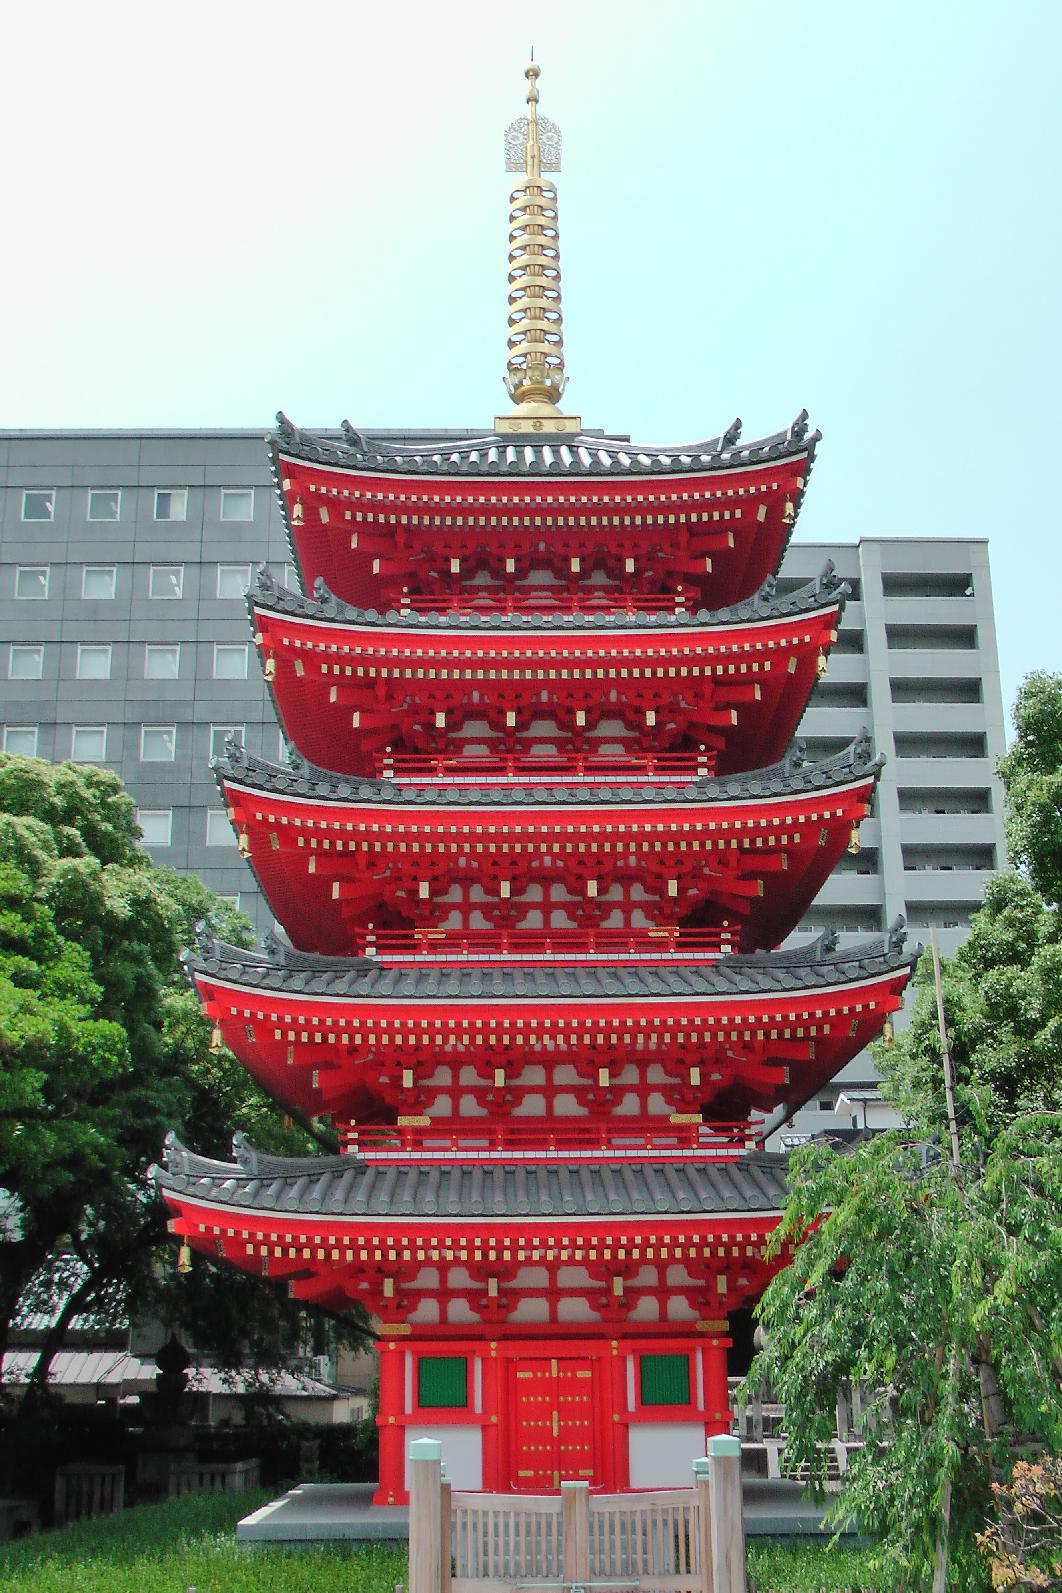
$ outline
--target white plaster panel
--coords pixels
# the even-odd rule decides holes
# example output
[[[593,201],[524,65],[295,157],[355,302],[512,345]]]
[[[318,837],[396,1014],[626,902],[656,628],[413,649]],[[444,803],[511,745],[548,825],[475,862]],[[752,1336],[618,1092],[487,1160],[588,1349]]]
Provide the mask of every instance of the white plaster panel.
[[[482,1429],[478,1426],[443,1425],[439,1426],[410,1425],[406,1430],[405,1465],[407,1488],[409,1475],[409,1444],[417,1438],[431,1438],[439,1441],[442,1446],[442,1458],[448,1479],[454,1487],[463,1490],[482,1490]]]
[[[560,1298],[557,1303],[557,1318],[559,1322],[574,1323],[588,1323],[596,1319],[588,1301],[578,1296],[564,1298]]]
[[[628,1315],[628,1321],[649,1322],[655,1322],[659,1320],[659,1302],[653,1297],[643,1295],[637,1302],[635,1306]]]
[[[629,1427],[630,1455],[630,1484],[632,1488],[692,1487],[692,1461],[705,1453],[705,1430],[702,1422],[659,1423],[633,1424]]]
[[[670,1321],[688,1321],[697,1319],[698,1313],[693,1310],[685,1296],[672,1294],[667,1297],[666,1306],[666,1319]]]

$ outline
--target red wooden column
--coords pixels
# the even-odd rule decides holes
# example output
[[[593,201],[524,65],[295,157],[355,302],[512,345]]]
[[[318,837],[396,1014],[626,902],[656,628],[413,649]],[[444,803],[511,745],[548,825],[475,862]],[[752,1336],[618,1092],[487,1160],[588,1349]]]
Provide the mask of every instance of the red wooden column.
[[[732,1344],[730,1337],[712,1335],[704,1344],[702,1349],[704,1377],[705,1421],[706,1433],[708,1437],[729,1432],[731,1423],[727,1374],[728,1370],[727,1353]],[[722,1321],[718,1326],[725,1332],[728,1323]]]
[[[488,1353],[481,1356],[482,1394],[482,1477],[484,1490],[504,1492],[509,1490],[510,1480],[503,1466],[501,1437],[502,1391],[502,1374],[506,1368],[498,1359],[496,1341],[488,1341]]]
[[[601,1418],[603,1423],[602,1438],[606,1454],[610,1454],[613,1470],[610,1486],[619,1491],[630,1487],[630,1427],[625,1418],[628,1413],[627,1354],[623,1340],[612,1340],[610,1363],[608,1371],[611,1380],[610,1399],[607,1404],[602,1400]]]
[[[403,1502],[405,1497],[404,1472],[404,1452],[405,1428],[395,1418],[405,1410],[404,1381],[405,1345],[392,1340],[380,1342],[380,1379],[378,1427],[379,1431],[379,1484],[373,1503],[386,1505]]]

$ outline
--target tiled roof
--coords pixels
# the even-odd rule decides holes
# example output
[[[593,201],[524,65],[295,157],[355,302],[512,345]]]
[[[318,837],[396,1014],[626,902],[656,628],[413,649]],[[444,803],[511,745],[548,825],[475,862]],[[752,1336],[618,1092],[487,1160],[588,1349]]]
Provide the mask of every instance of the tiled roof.
[[[335,621],[338,625],[477,633],[485,630],[523,635],[544,632],[679,630],[714,629],[766,623],[810,613],[837,602],[842,609],[851,587],[835,575],[833,562],[829,560],[818,578],[794,590],[779,595],[774,577],[770,577],[757,592],[743,601],[714,610],[650,610],[634,612],[508,613],[481,611],[430,612],[360,609],[335,596],[319,576],[312,598],[279,585],[265,565],[260,565],[246,598],[253,617],[255,607],[310,621]]]
[[[374,1165],[348,1155],[288,1159],[261,1154],[237,1134],[231,1163],[200,1157],[169,1136],[162,1166],[151,1170],[160,1191],[216,1206],[322,1218],[548,1216],[553,1218],[607,1216],[704,1215],[779,1211],[786,1197],[785,1156],[755,1153],[736,1161],[603,1164],[572,1164]]]
[[[348,803],[462,809],[469,806],[538,808],[560,805],[587,807],[623,804],[709,804],[799,794],[834,788],[858,779],[876,776],[885,762],[882,757],[872,758],[869,735],[865,732],[839,753],[819,763],[807,761],[802,741],[795,742],[782,762],[753,772],[695,779],[684,785],[655,786],[646,784],[595,785],[520,784],[488,786],[429,786],[401,785],[385,780],[361,780],[331,773],[306,762],[293,748],[289,752],[290,764],[275,764],[228,742],[225,756],[211,761],[220,786],[223,781],[285,797],[308,797],[323,803]]]
[[[793,949],[731,955],[712,961],[682,962],[680,956],[661,964],[596,966],[558,962],[531,966],[389,966],[368,958],[336,958],[296,950],[271,935],[264,950],[240,950],[201,931],[197,951],[184,954],[187,970],[255,988],[318,997],[405,1001],[604,1000],[730,997],[806,991],[859,982],[890,973],[910,970],[922,948],[906,949],[902,917],[887,934],[841,949],[830,932]]]
[[[570,438],[489,434],[471,438],[417,436],[417,440],[368,435],[343,422],[343,440],[296,428],[282,411],[277,416],[277,429],[270,438],[271,450],[315,464],[362,472],[438,476],[590,476],[699,474],[806,456],[810,465],[820,433],[808,433],[808,413],[803,410],[788,428],[763,439],[741,443],[739,419],[717,437],[689,444],[645,447],[621,436],[583,433]]]

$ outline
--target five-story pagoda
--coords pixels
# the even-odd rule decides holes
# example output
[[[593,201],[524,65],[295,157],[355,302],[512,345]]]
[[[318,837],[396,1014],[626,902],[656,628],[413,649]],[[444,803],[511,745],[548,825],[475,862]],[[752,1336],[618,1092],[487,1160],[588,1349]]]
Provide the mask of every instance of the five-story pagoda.
[[[825,764],[810,764],[790,742],[835,634],[846,589],[831,576],[781,597],[773,582],[804,492],[816,442],[803,415],[783,433],[743,444],[738,423],[711,441],[660,450],[587,429],[560,408],[564,385],[556,190],[542,175],[559,165],[559,132],[537,113],[537,67],[529,68],[528,114],[508,129],[507,159],[522,172],[511,204],[508,411],[487,436],[314,436],[281,419],[270,447],[304,596],[278,588],[263,572],[249,596],[252,628],[292,760],[277,766],[232,750],[215,769],[241,847],[286,934],[255,954],[205,940],[187,964],[217,1033],[274,1098],[338,1125],[344,1154],[290,1162],[237,1143],[231,1165],[170,1144],[158,1181],[183,1241],[339,1310],[359,1301],[377,1322],[381,1356],[379,1503],[404,1501],[408,1441],[442,1436],[450,1477],[463,1488],[544,1492],[571,1478],[613,1490],[683,1482],[709,1434],[727,1429],[728,1317],[760,1294],[774,1266],[764,1252],[784,1199],[784,1159],[759,1150],[765,1113],[809,1096],[881,1030],[911,971],[899,934],[842,951],[826,940],[779,952],[868,812],[879,765],[863,741]]]

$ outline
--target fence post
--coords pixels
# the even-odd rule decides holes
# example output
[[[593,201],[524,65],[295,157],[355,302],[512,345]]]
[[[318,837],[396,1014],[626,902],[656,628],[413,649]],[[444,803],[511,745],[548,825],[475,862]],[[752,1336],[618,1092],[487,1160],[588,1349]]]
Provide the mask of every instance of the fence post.
[[[412,1441],[409,1446],[410,1539],[409,1560],[409,1593],[441,1593],[442,1571],[441,1490],[441,1444],[438,1440],[423,1438]]]
[[[450,1593],[452,1582],[452,1484],[443,1476],[440,1487],[440,1550],[441,1572],[440,1581],[441,1593]]]
[[[697,1511],[696,1563],[698,1568],[701,1593],[715,1593],[712,1560],[712,1539],[711,1502],[709,1484],[709,1462],[706,1457],[693,1460],[694,1483]]]
[[[707,1444],[711,1526],[712,1593],[746,1593],[745,1549],[741,1479],[741,1440],[726,1434],[710,1437]]]
[[[561,1484],[563,1543],[563,1581],[570,1586],[586,1584],[589,1580],[589,1484],[585,1481],[566,1481]]]

